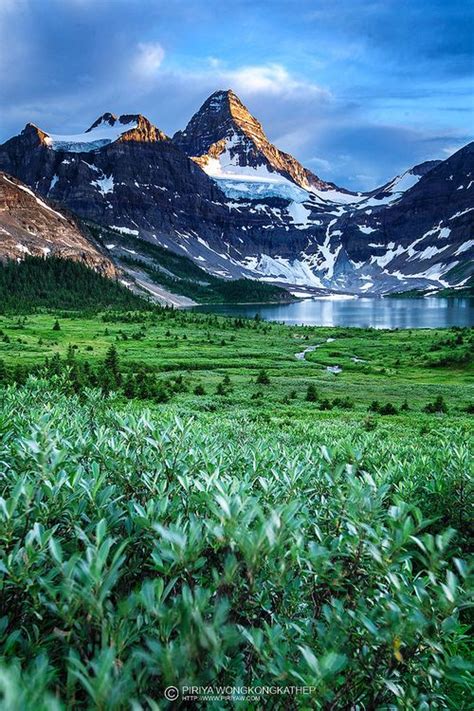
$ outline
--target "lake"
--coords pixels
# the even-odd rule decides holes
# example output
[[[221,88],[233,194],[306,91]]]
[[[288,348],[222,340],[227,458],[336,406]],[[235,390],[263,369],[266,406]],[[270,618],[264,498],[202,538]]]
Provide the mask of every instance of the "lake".
[[[207,305],[195,307],[196,310],[223,315],[253,317],[258,314],[264,319],[292,324],[367,327],[392,329],[399,328],[436,328],[456,326],[474,326],[474,299],[464,298],[444,298],[428,297],[416,299],[390,298],[330,298],[326,297],[309,299],[287,304],[251,304]]]

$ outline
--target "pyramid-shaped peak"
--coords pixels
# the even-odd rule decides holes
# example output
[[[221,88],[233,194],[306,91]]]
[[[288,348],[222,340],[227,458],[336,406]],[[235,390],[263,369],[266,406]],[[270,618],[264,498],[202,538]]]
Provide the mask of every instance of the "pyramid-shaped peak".
[[[173,142],[207,172],[219,170],[221,176],[224,169],[242,173],[242,169],[250,169],[249,180],[259,176],[266,171],[273,180],[273,174],[279,175],[305,189],[315,188],[322,189],[329,185],[305,168],[292,156],[281,151],[269,141],[261,124],[249,111],[232,89],[217,91],[210,95],[190,120],[184,130],[177,132],[173,137]]]
[[[226,90],[218,90],[214,92],[209,96],[208,101],[212,101],[216,103],[223,103],[227,102],[231,100],[235,100],[240,101],[239,97],[235,93],[231,88]]]
[[[232,89],[216,91],[208,97],[191,119],[184,130],[176,133],[172,140],[190,155],[195,156],[201,155],[206,152],[213,143],[227,137],[237,134],[241,136],[245,135],[258,142],[267,141],[261,124],[251,114]]]
[[[210,111],[214,113],[218,113],[223,112],[232,114],[234,108],[242,110],[249,113],[244,104],[232,89],[228,89],[226,90],[219,90],[210,95],[201,107],[200,111]]]

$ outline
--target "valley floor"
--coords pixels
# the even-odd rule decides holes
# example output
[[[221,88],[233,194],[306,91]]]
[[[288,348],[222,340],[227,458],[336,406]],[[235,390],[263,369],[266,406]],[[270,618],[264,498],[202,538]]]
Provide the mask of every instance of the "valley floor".
[[[169,388],[169,404],[185,411],[204,411],[236,408],[259,412],[267,410],[272,417],[287,411],[299,419],[321,417],[321,401],[348,400],[342,410],[362,416],[374,400],[391,404],[398,410],[407,401],[400,415],[409,419],[413,413],[419,413],[439,395],[444,399],[449,415],[461,417],[474,399],[473,330],[466,328],[385,331],[376,329],[292,327],[252,319],[226,318],[200,313],[162,309],[148,314],[115,314],[88,316],[69,312],[20,316],[0,316],[0,359],[11,372],[36,370],[54,356],[65,359],[69,349],[77,364],[87,362],[92,369],[101,366],[110,346],[116,347],[119,367],[125,377],[138,371],[145,371],[158,385]],[[316,397],[307,402],[307,389],[311,385],[316,389]],[[301,360],[296,354],[308,348],[314,349]],[[263,369],[269,381],[256,382]],[[177,378],[182,383],[178,389],[171,385]],[[59,330],[52,329],[57,317]],[[153,404],[153,388],[148,401]],[[216,392],[225,377],[226,383]]]

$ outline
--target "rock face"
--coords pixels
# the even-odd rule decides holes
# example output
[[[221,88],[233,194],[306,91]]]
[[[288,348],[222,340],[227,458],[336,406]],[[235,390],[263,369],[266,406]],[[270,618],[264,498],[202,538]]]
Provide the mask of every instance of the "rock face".
[[[36,195],[26,185],[0,171],[0,261],[11,259],[21,259],[28,255],[37,256],[57,256],[81,262],[109,277],[116,277],[115,268],[110,259],[102,254],[88,236],[84,234],[72,217],[57,210]]]
[[[416,166],[371,193],[353,193],[323,181],[269,142],[261,126],[231,91],[213,93],[184,129],[171,139],[140,114],[117,117],[107,112],[80,135],[55,135],[28,124],[21,134],[0,145],[0,168],[21,179],[35,191],[94,223],[137,238],[134,253],[139,255],[143,239],[193,258],[201,268],[224,278],[251,277],[314,293],[325,289],[364,294],[464,284],[472,272],[474,239],[474,144],[470,144],[443,162],[432,161]]]
[[[316,188],[321,189],[334,188],[334,185],[321,180],[290,155],[281,151],[269,142],[259,121],[253,117],[232,90],[216,92],[209,97],[187,125],[184,131],[178,131],[173,138],[173,142],[202,167],[210,175],[217,177],[228,174],[235,177],[248,175],[246,168],[255,169],[263,178],[276,179],[280,176],[305,189]]]

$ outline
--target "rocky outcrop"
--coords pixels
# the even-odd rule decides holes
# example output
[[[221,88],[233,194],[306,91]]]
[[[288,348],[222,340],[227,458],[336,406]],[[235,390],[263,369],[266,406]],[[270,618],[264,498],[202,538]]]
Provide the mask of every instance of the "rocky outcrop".
[[[16,179],[0,171],[0,261],[24,259],[27,255],[48,257],[55,256],[81,262],[101,273],[110,277],[116,277],[116,270],[111,260],[101,252],[91,239],[78,225],[76,220],[65,212],[60,211],[39,197],[29,188]]]
[[[165,141],[169,140],[168,136],[150,122],[147,118],[140,114],[126,114],[118,117],[108,112],[99,117],[85,132],[93,134],[94,130],[107,126],[120,128],[122,126],[124,130],[119,136],[117,140],[122,142],[127,141],[148,142]],[[134,128],[128,128],[131,124]]]

